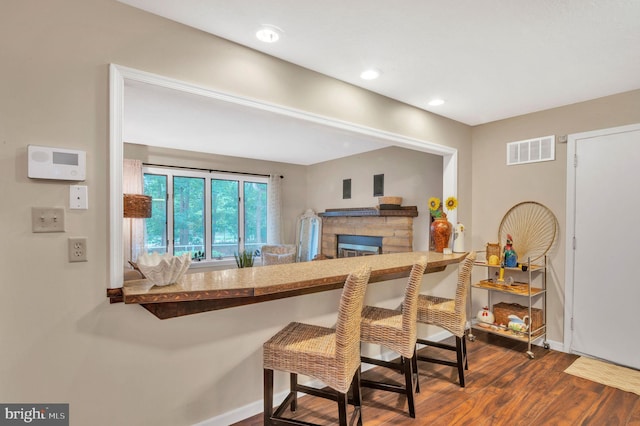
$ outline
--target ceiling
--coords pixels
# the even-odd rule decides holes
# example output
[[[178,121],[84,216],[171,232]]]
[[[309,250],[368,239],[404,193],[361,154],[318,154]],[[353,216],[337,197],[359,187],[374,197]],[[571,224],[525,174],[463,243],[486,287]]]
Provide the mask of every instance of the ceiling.
[[[131,80],[125,80],[124,103],[123,140],[129,143],[146,145],[300,165],[309,165],[370,151],[394,144],[388,140],[362,134],[245,105]]]
[[[475,125],[640,88],[640,0],[463,0],[453,1],[431,0],[332,0],[312,1],[290,0],[118,0],[124,3],[202,30],[363,88],[470,125]],[[264,24],[275,25],[283,31],[280,41],[271,45],[258,41],[254,34]],[[382,71],[378,79],[370,81],[360,79],[361,70],[372,67]],[[427,103],[436,97],[445,100],[445,104],[434,108]]]

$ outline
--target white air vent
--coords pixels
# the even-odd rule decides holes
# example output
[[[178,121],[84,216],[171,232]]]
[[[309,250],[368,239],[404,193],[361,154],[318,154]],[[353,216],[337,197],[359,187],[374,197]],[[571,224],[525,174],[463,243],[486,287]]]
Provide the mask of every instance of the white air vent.
[[[555,135],[526,140],[507,143],[507,165],[513,165],[530,163],[555,160]]]

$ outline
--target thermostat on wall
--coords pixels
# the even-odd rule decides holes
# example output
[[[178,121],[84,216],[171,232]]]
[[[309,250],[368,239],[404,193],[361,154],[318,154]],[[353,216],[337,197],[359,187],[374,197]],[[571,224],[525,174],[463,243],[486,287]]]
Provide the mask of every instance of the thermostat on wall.
[[[30,145],[28,147],[28,178],[61,180],[84,181],[86,173],[86,151]]]

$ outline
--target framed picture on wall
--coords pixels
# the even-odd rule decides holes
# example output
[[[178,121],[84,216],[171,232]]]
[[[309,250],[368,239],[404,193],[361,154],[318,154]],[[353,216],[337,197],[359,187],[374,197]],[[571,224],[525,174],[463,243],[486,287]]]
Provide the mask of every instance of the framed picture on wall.
[[[343,179],[343,199],[351,199],[351,179]]]
[[[373,196],[375,197],[384,196],[384,174],[373,175]]]

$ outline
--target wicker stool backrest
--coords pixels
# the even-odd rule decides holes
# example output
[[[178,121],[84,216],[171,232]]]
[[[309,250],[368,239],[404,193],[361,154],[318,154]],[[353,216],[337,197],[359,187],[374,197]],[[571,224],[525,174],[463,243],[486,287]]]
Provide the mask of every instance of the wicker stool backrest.
[[[346,280],[340,301],[337,321],[336,326],[336,355],[337,375],[343,382],[339,390],[344,392],[349,388],[352,378],[360,364],[360,336],[361,318],[365,294],[371,271],[371,267],[362,267],[364,268],[350,274]]]
[[[402,305],[402,326],[405,350],[400,352],[402,355],[409,358],[411,357],[415,348],[417,333],[417,320],[418,298],[422,281],[423,275],[427,265],[427,257],[422,257],[413,265],[405,291],[405,296]]]
[[[461,323],[463,327],[467,320],[466,316],[467,310],[467,302],[469,290],[472,266],[476,258],[476,251],[469,253],[465,259],[459,272],[455,300],[455,312],[461,317]]]

